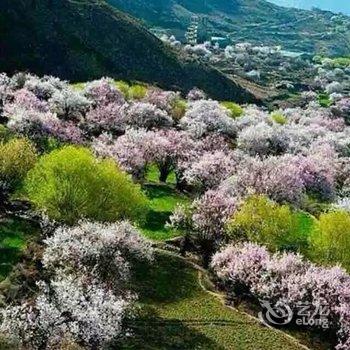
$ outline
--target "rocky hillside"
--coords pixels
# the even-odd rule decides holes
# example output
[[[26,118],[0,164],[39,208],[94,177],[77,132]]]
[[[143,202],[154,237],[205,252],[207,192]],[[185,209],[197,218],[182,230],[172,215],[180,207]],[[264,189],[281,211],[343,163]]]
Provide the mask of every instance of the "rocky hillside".
[[[346,16],[338,16],[334,18],[334,13],[323,11],[308,11],[281,7],[264,0],[107,0],[114,6],[130,13],[134,16],[142,19],[149,25],[164,28],[177,35],[178,38],[183,39],[185,31],[193,14],[200,15],[201,19],[199,30],[204,41],[212,36],[227,36],[234,41],[248,41],[259,44],[272,45],[282,45],[285,49],[312,53],[321,52],[331,55],[343,55],[348,54],[350,47],[350,18]]]
[[[0,0],[0,70],[12,73],[16,71],[27,70],[40,75],[50,74],[74,81],[85,81],[107,75],[117,79],[146,81],[164,88],[178,89],[184,92],[196,86],[206,91],[213,97],[219,99],[233,99],[240,102],[254,101],[254,97],[236,83],[212,68],[185,58],[180,58],[174,52],[146,30],[140,23],[100,0]]]

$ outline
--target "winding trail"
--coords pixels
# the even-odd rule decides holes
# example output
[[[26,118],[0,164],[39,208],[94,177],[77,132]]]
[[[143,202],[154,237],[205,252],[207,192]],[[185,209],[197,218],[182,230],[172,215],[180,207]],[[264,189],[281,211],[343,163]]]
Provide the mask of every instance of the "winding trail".
[[[214,290],[216,289],[210,280],[208,272],[204,268],[192,261],[172,251],[163,248],[159,248],[155,248],[159,253],[166,254],[181,260],[192,267],[197,271],[198,283],[201,289],[205,292],[209,294],[213,297],[219,300],[224,307],[242,315],[251,320],[257,322],[266,327],[288,339],[290,341],[294,343],[298,348],[306,350],[312,350],[312,349],[303,344],[296,338],[280,330],[261,322],[260,319],[240,310],[229,305],[225,301],[225,295],[222,293],[208,289],[205,284],[210,284]],[[207,283],[203,282],[206,281]]]

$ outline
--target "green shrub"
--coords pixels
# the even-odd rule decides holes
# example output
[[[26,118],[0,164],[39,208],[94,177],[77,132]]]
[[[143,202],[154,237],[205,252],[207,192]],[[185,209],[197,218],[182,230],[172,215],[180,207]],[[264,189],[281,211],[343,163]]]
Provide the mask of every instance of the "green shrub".
[[[237,104],[233,102],[227,101],[223,102],[221,102],[221,105],[227,109],[229,111],[232,118],[237,118],[241,116],[244,112],[243,108]]]
[[[33,168],[37,160],[37,156],[36,151],[32,143],[25,139],[13,139],[5,143],[0,143],[0,181],[11,189],[17,187],[27,174],[29,170]]]
[[[123,81],[118,81],[115,83],[117,88],[121,91],[127,101],[130,97],[129,96],[129,91],[130,87],[129,84]]]
[[[129,219],[139,222],[143,221],[147,212],[147,200],[140,190],[139,186],[135,185],[124,172],[122,172],[112,160],[96,160],[90,151],[84,148],[68,146],[42,157],[28,175],[25,184],[25,189],[29,198],[39,210],[45,211],[50,218],[70,224],[76,223],[79,219],[84,218],[111,222],[121,219]]]
[[[334,58],[333,61],[335,67],[343,68],[350,67],[350,57],[337,57],[339,58]]]
[[[246,200],[228,224],[228,234],[231,239],[236,240],[248,240],[259,244],[266,245],[269,249],[274,250],[305,251],[308,243],[308,235],[312,225],[312,219],[305,214],[298,212],[293,212],[287,205],[280,205],[263,196],[252,196]]]
[[[185,115],[187,108],[187,104],[186,100],[179,98],[173,102],[171,114],[172,118],[176,121],[178,121]]]
[[[278,124],[283,125],[287,123],[287,120],[285,116],[280,112],[275,112],[271,114],[271,119]]]
[[[310,255],[314,260],[328,264],[332,264],[341,263],[345,268],[350,269],[350,214],[345,211],[333,211],[331,212],[321,214],[319,220],[312,233],[310,238],[311,248]]]
[[[117,81],[115,84],[117,88],[121,91],[124,96],[126,100],[142,100],[146,95],[148,90],[147,86],[138,84],[131,85],[131,86],[127,83],[123,81]]]
[[[332,102],[328,94],[319,94],[318,99],[318,101],[321,107],[327,108],[331,106],[332,104]]]
[[[137,85],[132,85],[129,89],[128,95],[130,99],[139,100],[143,99],[146,95],[148,90],[146,86],[135,84]]]
[[[86,83],[80,82],[78,83],[71,84],[71,87],[76,90],[79,91],[85,90],[84,89],[86,85]]]
[[[318,56],[314,56],[316,57],[313,59],[315,63],[320,64],[325,63],[323,62],[327,61],[327,66],[330,68],[345,68],[350,66],[350,56],[337,57],[333,58],[326,58]],[[316,60],[317,58],[317,62]]]

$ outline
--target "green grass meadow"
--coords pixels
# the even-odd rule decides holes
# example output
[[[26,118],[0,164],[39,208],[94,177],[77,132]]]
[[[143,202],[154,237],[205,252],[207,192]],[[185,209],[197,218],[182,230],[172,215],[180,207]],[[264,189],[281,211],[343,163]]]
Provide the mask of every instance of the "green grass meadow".
[[[143,224],[142,231],[147,238],[157,241],[167,240],[177,236],[178,234],[167,228],[165,226],[174,210],[178,204],[185,204],[190,203],[190,198],[178,192],[175,188],[175,177],[174,173],[171,173],[166,184],[159,183],[158,179],[159,177],[159,171],[154,167],[151,168],[147,176],[147,182],[143,187],[144,190],[150,202],[150,209],[144,226]]]
[[[27,242],[38,234],[38,229],[35,225],[28,222],[28,221],[17,218],[7,218],[5,219],[0,219],[0,282],[4,280],[8,275],[11,271],[14,265],[19,261],[21,254],[27,246]]]
[[[138,266],[135,273],[133,285],[136,284],[136,290],[139,295],[139,315],[128,323],[133,335],[128,341],[114,349],[129,350],[240,350],[298,350],[303,348],[297,343],[282,333],[264,326],[256,320],[243,313],[224,306],[220,300],[215,296],[202,289],[199,283],[198,271],[189,264],[171,254],[160,252],[151,266],[146,265]]]

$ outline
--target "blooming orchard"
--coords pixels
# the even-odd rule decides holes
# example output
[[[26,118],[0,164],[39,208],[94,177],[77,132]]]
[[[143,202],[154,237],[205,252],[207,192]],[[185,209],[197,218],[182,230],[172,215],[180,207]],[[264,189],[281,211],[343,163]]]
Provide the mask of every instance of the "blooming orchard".
[[[220,278],[236,291],[242,288],[257,297],[277,302],[297,303],[307,301],[314,305],[326,300],[331,306],[331,322],[339,337],[338,350],[348,349],[350,340],[349,277],[341,268],[322,268],[293,253],[277,253],[273,256],[264,248],[251,243],[235,244],[249,238],[274,249],[297,250],[302,246],[309,258],[328,264],[341,263],[348,268],[350,243],[346,234],[349,220],[350,172],[350,102],[341,83],[334,83],[342,74],[338,71],[319,71],[316,83],[331,94],[328,107],[319,102],[314,91],[303,93],[301,107],[287,108],[272,112],[257,106],[237,106],[231,101],[216,102],[197,89],[190,90],[186,98],[177,93],[143,85],[131,85],[105,78],[84,84],[73,85],[53,77],[39,77],[23,72],[11,77],[0,73],[0,119],[5,131],[1,130],[1,150],[8,142],[3,135],[9,133],[11,138],[29,138],[23,145],[10,144],[9,148],[24,147],[35,163],[37,149],[39,155],[52,152],[46,157],[50,176],[50,185],[39,176],[31,185],[32,199],[40,193],[41,209],[49,214],[56,213],[63,222],[75,223],[60,217],[74,213],[80,218],[86,218],[78,204],[89,214],[97,210],[93,219],[108,218],[103,193],[119,190],[120,182],[114,179],[116,168],[131,187],[129,176],[141,184],[149,180],[149,171],[156,169],[162,186],[171,178],[176,180],[176,190],[188,195],[193,203],[178,206],[169,218],[168,226],[180,232],[202,256],[204,265],[208,266],[214,254],[212,267]],[[150,260],[151,248],[129,223],[101,224],[84,221],[75,227],[61,227],[45,241],[44,268],[49,278],[39,283],[40,291],[36,297],[5,309],[1,331],[12,334],[29,348],[55,347],[63,337],[92,348],[100,346],[123,334],[123,321],[134,299],[127,287],[134,258]],[[89,148],[89,169],[96,169],[98,164],[108,164],[98,184],[98,173],[92,174],[77,163],[77,155],[63,161],[52,149],[72,143]],[[288,238],[282,240],[276,228],[267,226],[278,221],[263,216],[266,207],[273,208],[281,223],[286,217]],[[230,233],[230,223],[249,214],[253,234],[246,234],[244,225],[237,225],[240,232]],[[95,192],[81,189],[82,178],[99,190],[100,210],[84,199],[95,198]],[[6,168],[13,172],[24,163],[19,184],[34,165],[11,158],[16,166]],[[3,161],[0,165],[0,178],[12,192],[17,188],[9,182]],[[62,200],[71,197],[80,200],[70,201],[73,210],[62,210]],[[126,210],[128,199],[116,195],[112,203],[119,203]],[[216,255],[217,250],[227,242],[235,243]],[[42,187],[37,191],[35,182],[40,182]],[[261,198],[251,205],[251,198]],[[61,194],[48,198],[52,193]]]

